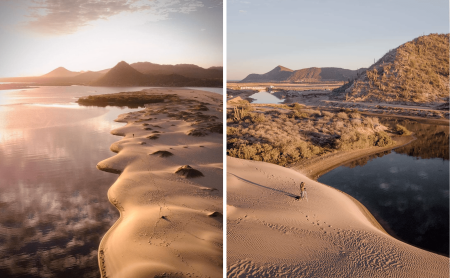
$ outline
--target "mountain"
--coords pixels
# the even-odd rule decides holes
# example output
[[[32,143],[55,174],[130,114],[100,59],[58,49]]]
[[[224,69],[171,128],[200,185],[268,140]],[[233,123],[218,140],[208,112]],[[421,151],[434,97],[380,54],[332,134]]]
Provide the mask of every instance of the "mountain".
[[[206,87],[222,87],[223,71],[223,67],[214,67],[206,69],[190,64],[168,65],[162,65],[145,62],[135,63],[130,65],[123,61],[111,69],[107,69],[95,72],[91,71],[83,72],[73,72],[61,67],[54,70],[42,76],[32,77],[20,77],[0,78],[0,82],[32,82],[36,85],[51,86],[87,85],[100,86],[155,86]]]
[[[98,79],[104,75],[103,73],[99,72],[88,71],[77,75],[71,78],[70,81],[74,82],[78,84],[88,84]]]
[[[306,82],[329,81],[346,81],[355,77],[357,73],[362,71],[365,69],[351,70],[345,69],[332,67],[318,68],[314,67],[312,68],[308,68],[294,71],[287,81],[292,82]]]
[[[281,66],[277,66],[272,70],[264,74],[251,74],[241,81],[242,82],[276,82],[285,81],[291,76],[294,71],[285,67]]]
[[[385,54],[382,58],[353,80],[341,87],[333,90],[335,97],[339,99],[344,99],[352,101],[377,101],[411,103],[443,103],[448,102],[449,94],[449,34],[429,34],[431,35],[421,36],[394,49]]]
[[[138,71],[132,67],[127,63],[123,61],[121,61],[114,67],[108,71],[108,72],[98,79],[91,83],[91,85],[96,86],[131,86],[140,84],[145,83],[146,77],[144,74]]]
[[[205,87],[222,87],[222,79],[206,79],[192,78],[176,74],[146,74],[142,73],[123,61],[122,61],[98,79],[89,84],[93,86],[177,86],[184,87],[189,86],[198,87],[196,86]]]
[[[72,77],[76,76],[80,74],[80,72],[74,72],[70,71],[63,67],[58,67],[58,68],[46,74],[41,76],[42,77],[54,78],[57,77]]]
[[[351,70],[339,68],[334,68],[330,67],[324,68],[317,68],[317,67],[295,70],[295,71],[282,66],[278,66],[269,72],[264,74],[250,74],[240,82],[306,82],[333,81],[346,81],[355,77],[357,73],[364,69],[355,70]]]
[[[205,78],[223,78],[223,67],[215,67],[207,69],[191,64],[164,65],[156,64],[148,62],[139,62],[129,65],[132,67],[142,73],[147,74],[165,74],[163,75],[174,74],[181,75],[186,77],[206,79]]]

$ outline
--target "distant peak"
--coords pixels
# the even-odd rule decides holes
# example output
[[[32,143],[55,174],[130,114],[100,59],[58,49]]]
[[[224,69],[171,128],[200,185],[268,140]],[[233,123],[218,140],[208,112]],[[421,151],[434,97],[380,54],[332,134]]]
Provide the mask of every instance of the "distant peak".
[[[124,61],[119,62],[116,66],[121,65],[128,65],[128,66],[130,65],[126,62]]]
[[[281,71],[287,71],[291,72],[294,71],[290,69],[280,65],[279,65],[274,69],[277,69]]]

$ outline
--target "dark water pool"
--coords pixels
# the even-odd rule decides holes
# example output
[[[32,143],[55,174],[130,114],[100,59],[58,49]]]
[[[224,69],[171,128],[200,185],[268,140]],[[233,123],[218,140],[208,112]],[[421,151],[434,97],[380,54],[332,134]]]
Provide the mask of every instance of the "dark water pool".
[[[416,134],[417,140],[403,147],[354,161],[346,165],[341,166],[319,177],[318,181],[336,188],[351,195],[363,204],[374,215],[390,234],[408,243],[427,250],[448,256],[449,252],[449,134],[449,126],[420,123],[410,120],[403,120],[385,119],[387,123],[393,124],[398,122]]]

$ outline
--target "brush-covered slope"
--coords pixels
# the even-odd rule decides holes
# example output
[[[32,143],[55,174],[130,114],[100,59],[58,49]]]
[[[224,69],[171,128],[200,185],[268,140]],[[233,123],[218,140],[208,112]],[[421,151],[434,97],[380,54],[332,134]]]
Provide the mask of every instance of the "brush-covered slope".
[[[340,99],[344,99],[348,101],[377,101],[407,103],[440,103],[448,101],[449,93],[449,34],[429,34],[431,35],[421,36],[390,51],[374,64],[367,70],[353,81],[341,87],[334,90],[336,97]]]

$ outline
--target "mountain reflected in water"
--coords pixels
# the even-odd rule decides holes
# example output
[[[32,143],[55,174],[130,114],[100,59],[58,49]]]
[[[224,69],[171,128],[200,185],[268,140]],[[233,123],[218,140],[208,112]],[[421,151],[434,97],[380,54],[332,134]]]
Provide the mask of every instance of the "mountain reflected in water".
[[[81,107],[72,102],[79,96],[126,90],[126,88],[56,87],[43,87],[22,91],[0,91],[0,119],[0,210],[0,277],[99,277],[97,251],[101,238],[120,215],[107,199],[107,192],[118,176],[96,170],[96,163],[113,155],[108,146],[121,138],[110,134],[111,130],[123,125],[113,121],[118,115],[132,110],[116,108]]]

